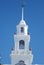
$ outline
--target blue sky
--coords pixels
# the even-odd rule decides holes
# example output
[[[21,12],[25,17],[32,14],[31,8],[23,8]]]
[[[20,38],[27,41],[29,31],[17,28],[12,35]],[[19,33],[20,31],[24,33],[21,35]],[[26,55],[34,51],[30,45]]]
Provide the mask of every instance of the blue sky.
[[[14,46],[14,32],[16,32],[16,25],[20,22],[21,18],[21,5],[22,1],[20,0],[0,0],[0,56],[2,57],[0,61],[2,63],[10,63],[11,62],[10,55],[11,51]],[[24,12],[24,17],[26,22],[29,27],[29,31],[31,36],[30,45],[32,48],[33,54],[34,56],[33,63],[43,64],[44,62],[44,0],[24,0],[25,5]]]

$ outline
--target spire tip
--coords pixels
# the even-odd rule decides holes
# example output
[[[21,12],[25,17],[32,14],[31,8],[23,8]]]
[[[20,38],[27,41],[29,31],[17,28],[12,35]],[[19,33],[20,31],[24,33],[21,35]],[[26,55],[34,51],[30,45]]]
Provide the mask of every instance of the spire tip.
[[[24,18],[24,0],[22,0],[22,21]]]

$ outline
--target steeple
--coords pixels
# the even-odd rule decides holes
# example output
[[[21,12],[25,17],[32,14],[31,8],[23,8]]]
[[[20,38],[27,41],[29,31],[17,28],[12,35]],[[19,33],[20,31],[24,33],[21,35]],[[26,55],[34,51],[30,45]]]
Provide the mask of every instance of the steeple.
[[[26,23],[24,19],[24,0],[22,0],[22,18],[20,22],[20,25],[26,25]]]
[[[11,64],[14,65],[30,65],[28,64],[32,65],[33,58],[32,49],[31,48],[29,49],[30,38],[30,34],[28,34],[28,26],[25,22],[24,17],[24,0],[22,0],[22,18],[20,22],[16,27],[17,27],[17,31],[15,35],[14,33],[14,42],[15,40],[14,46],[14,50],[13,48],[10,56],[11,56]],[[26,59],[27,59],[27,60],[26,61]]]
[[[19,24],[22,25],[26,25],[26,23],[24,19],[24,0],[22,0],[22,18]]]
[[[24,20],[24,0],[22,0],[22,20]]]

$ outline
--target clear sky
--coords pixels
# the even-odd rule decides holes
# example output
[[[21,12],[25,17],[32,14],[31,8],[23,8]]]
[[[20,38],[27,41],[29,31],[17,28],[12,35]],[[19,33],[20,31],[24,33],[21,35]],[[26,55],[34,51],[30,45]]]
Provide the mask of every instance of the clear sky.
[[[2,63],[10,63],[11,61],[10,56],[11,50],[14,46],[14,32],[16,32],[16,25],[20,22],[21,18],[21,6],[22,0],[0,0],[0,56],[2,57],[0,61]],[[29,31],[31,36],[30,45],[32,48],[33,54],[34,56],[33,63],[37,63],[40,64],[38,63],[43,64],[44,62],[44,0],[24,0],[25,5],[24,12],[24,17],[26,22],[29,27]]]

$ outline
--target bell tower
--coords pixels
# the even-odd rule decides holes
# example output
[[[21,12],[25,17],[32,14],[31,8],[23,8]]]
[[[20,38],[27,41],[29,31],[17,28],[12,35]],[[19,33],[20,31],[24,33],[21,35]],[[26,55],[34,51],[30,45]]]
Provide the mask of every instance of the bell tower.
[[[11,53],[10,55],[11,57],[11,64],[14,65],[22,65],[20,64],[24,65],[22,64],[29,65],[30,64],[31,65],[33,61],[33,58],[32,49],[29,49],[30,39],[30,34],[28,34],[28,26],[25,21],[24,18],[24,3],[23,5],[24,1],[23,3],[24,0],[22,0],[22,18],[20,22],[16,27],[17,31],[16,30],[16,34],[14,34],[14,48]]]
[[[22,51],[26,52],[28,50],[29,52],[29,45],[30,39],[30,35],[28,35],[28,24],[27,26],[24,20],[21,20],[19,24],[17,26],[17,32],[15,36],[14,34],[15,46],[15,51],[19,51],[18,52]]]

